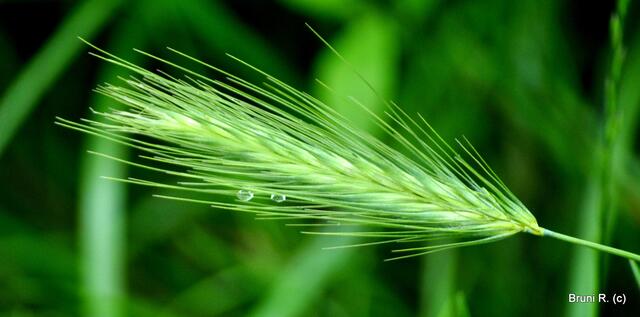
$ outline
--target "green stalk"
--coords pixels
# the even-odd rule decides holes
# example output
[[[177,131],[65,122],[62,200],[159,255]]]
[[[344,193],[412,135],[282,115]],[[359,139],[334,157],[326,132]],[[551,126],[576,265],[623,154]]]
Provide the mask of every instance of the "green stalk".
[[[636,261],[640,261],[640,255],[634,253],[593,242],[577,238],[542,228],[543,230],[542,237],[550,237],[577,245],[581,245],[600,251],[615,255]]]
[[[638,286],[640,289],[640,270],[637,263],[631,260],[629,260],[629,263],[633,274],[636,280]]]

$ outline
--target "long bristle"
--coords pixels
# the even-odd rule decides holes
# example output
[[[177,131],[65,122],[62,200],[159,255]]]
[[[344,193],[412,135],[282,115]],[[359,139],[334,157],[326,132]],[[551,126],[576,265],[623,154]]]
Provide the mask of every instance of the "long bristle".
[[[359,230],[336,232],[343,235],[363,235],[375,241],[357,244],[361,246],[383,243],[419,243],[424,246],[399,250],[421,254],[454,247],[490,242],[522,231],[535,232],[540,230],[533,216],[488,166],[468,141],[460,147],[472,160],[468,162],[441,138],[421,116],[415,119],[393,103],[387,103],[390,122],[371,114],[376,123],[406,150],[406,155],[364,132],[351,128],[348,120],[320,101],[237,59],[266,77],[266,84],[261,87],[174,50],[180,56],[207,66],[221,73],[227,80],[210,79],[172,62],[142,53],[186,73],[184,79],[178,79],[163,72],[151,72],[96,48],[98,57],[129,70],[139,77],[123,78],[124,85],[105,84],[95,90],[129,107],[126,111],[114,110],[97,114],[107,119],[104,123],[88,120],[78,123],[62,119],[56,121],[60,125],[107,138],[142,150],[144,163],[120,160],[125,163],[176,176],[178,183],[173,185],[147,180],[129,179],[123,181],[141,185],[175,189],[176,197],[163,197],[207,204],[224,209],[254,213],[261,218],[298,220],[300,225],[314,225],[326,223],[359,225]],[[236,201],[196,200],[178,193],[185,192],[237,196]],[[367,106],[353,100],[354,105],[367,110]],[[364,234],[361,228],[380,228]],[[146,142],[136,137],[144,135]]]

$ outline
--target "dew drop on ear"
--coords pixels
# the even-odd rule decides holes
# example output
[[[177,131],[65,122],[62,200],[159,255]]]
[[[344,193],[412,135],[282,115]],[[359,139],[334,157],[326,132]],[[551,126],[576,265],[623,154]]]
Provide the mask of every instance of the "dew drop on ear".
[[[286,196],[281,194],[277,194],[273,193],[275,194],[271,194],[271,200],[278,203],[282,202],[286,200]]]
[[[236,195],[239,200],[244,201],[249,201],[254,197],[254,193],[248,190],[247,190],[242,189],[238,191]]]

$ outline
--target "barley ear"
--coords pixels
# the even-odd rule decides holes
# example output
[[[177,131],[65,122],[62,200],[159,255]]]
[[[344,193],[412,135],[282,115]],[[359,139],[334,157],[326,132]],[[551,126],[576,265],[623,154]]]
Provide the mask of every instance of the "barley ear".
[[[128,161],[102,154],[95,154],[137,167],[175,176],[180,181],[174,184],[130,178],[121,181],[141,185],[175,190],[176,196],[161,197],[206,204],[222,209],[252,213],[260,218],[286,220],[300,226],[308,226],[308,234],[358,236],[368,241],[358,246],[386,243],[397,245],[393,259],[400,259],[449,249],[498,241],[521,232],[552,237],[638,260],[635,254],[566,236],[541,228],[532,214],[497,176],[466,138],[458,140],[455,148],[444,141],[420,114],[409,114],[392,102],[387,103],[386,120],[371,114],[372,118],[401,148],[393,148],[368,134],[352,128],[348,120],[321,101],[236,58],[236,60],[264,76],[265,84],[257,85],[174,50],[177,57],[201,64],[218,73],[222,79],[212,79],[173,62],[139,51],[143,54],[185,74],[178,78],[163,72],[151,72],[92,46],[97,52],[93,55],[133,73],[118,84],[103,84],[95,91],[125,105],[127,109],[95,113],[105,119],[100,122],[86,119],[78,122],[57,118],[58,125],[95,135],[133,147],[142,153],[140,161]],[[342,227],[334,231],[316,231],[317,226]],[[207,194],[211,199],[196,199],[189,193]],[[220,201],[215,195],[234,197],[232,201]],[[352,98],[353,106],[368,108]]]

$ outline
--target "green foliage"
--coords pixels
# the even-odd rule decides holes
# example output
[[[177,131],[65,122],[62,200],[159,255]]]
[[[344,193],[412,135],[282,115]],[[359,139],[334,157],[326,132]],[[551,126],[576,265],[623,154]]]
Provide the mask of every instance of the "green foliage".
[[[630,300],[623,306],[566,304],[567,291],[581,292],[577,285],[598,285],[596,291],[610,293],[623,289],[628,298],[638,298],[638,286],[625,261],[577,247],[574,254],[568,245],[522,235],[496,243],[394,262],[381,262],[398,243],[359,248],[320,250],[331,246],[367,243],[357,237],[299,235],[299,226],[282,226],[282,222],[255,220],[252,214],[226,212],[219,208],[151,197],[180,195],[174,189],[131,186],[98,177],[150,179],[163,184],[175,184],[176,176],[147,171],[85,153],[87,149],[139,162],[140,152],[95,136],[72,133],[51,124],[55,115],[75,120],[86,115],[88,106],[105,113],[118,104],[90,90],[128,72],[79,54],[87,48],[75,37],[80,36],[145,67],[167,69],[155,61],[138,60],[140,54],[128,54],[133,46],[167,57],[167,45],[258,83],[262,76],[223,55],[229,53],[304,91],[308,91],[349,117],[349,125],[373,129],[368,132],[409,158],[412,154],[384,133],[359,106],[350,107],[346,96],[355,96],[395,129],[403,128],[383,113],[385,106],[356,75],[303,27],[306,21],[328,39],[386,100],[392,99],[408,114],[421,113],[448,141],[466,135],[541,223],[585,239],[590,229],[599,230],[602,242],[635,252],[639,244],[640,164],[637,158],[637,122],[640,97],[640,37],[637,31],[637,2],[587,4],[548,0],[435,1],[431,0],[372,1],[233,1],[173,0],[128,2],[91,0],[82,2],[54,1],[0,1],[0,134],[2,188],[0,206],[0,315],[25,316],[123,315],[128,316],[230,316],[259,314],[339,316],[525,316],[537,313],[561,315],[569,310],[587,308],[594,315],[637,315],[638,303]],[[195,199],[236,204],[234,191],[189,197]],[[205,66],[183,60],[179,63],[211,78],[221,78]],[[307,231],[365,230],[358,226],[301,228]],[[121,303],[96,293],[105,287],[125,298]],[[92,219],[99,230],[92,230],[83,219]],[[333,90],[317,85],[316,78]]]

